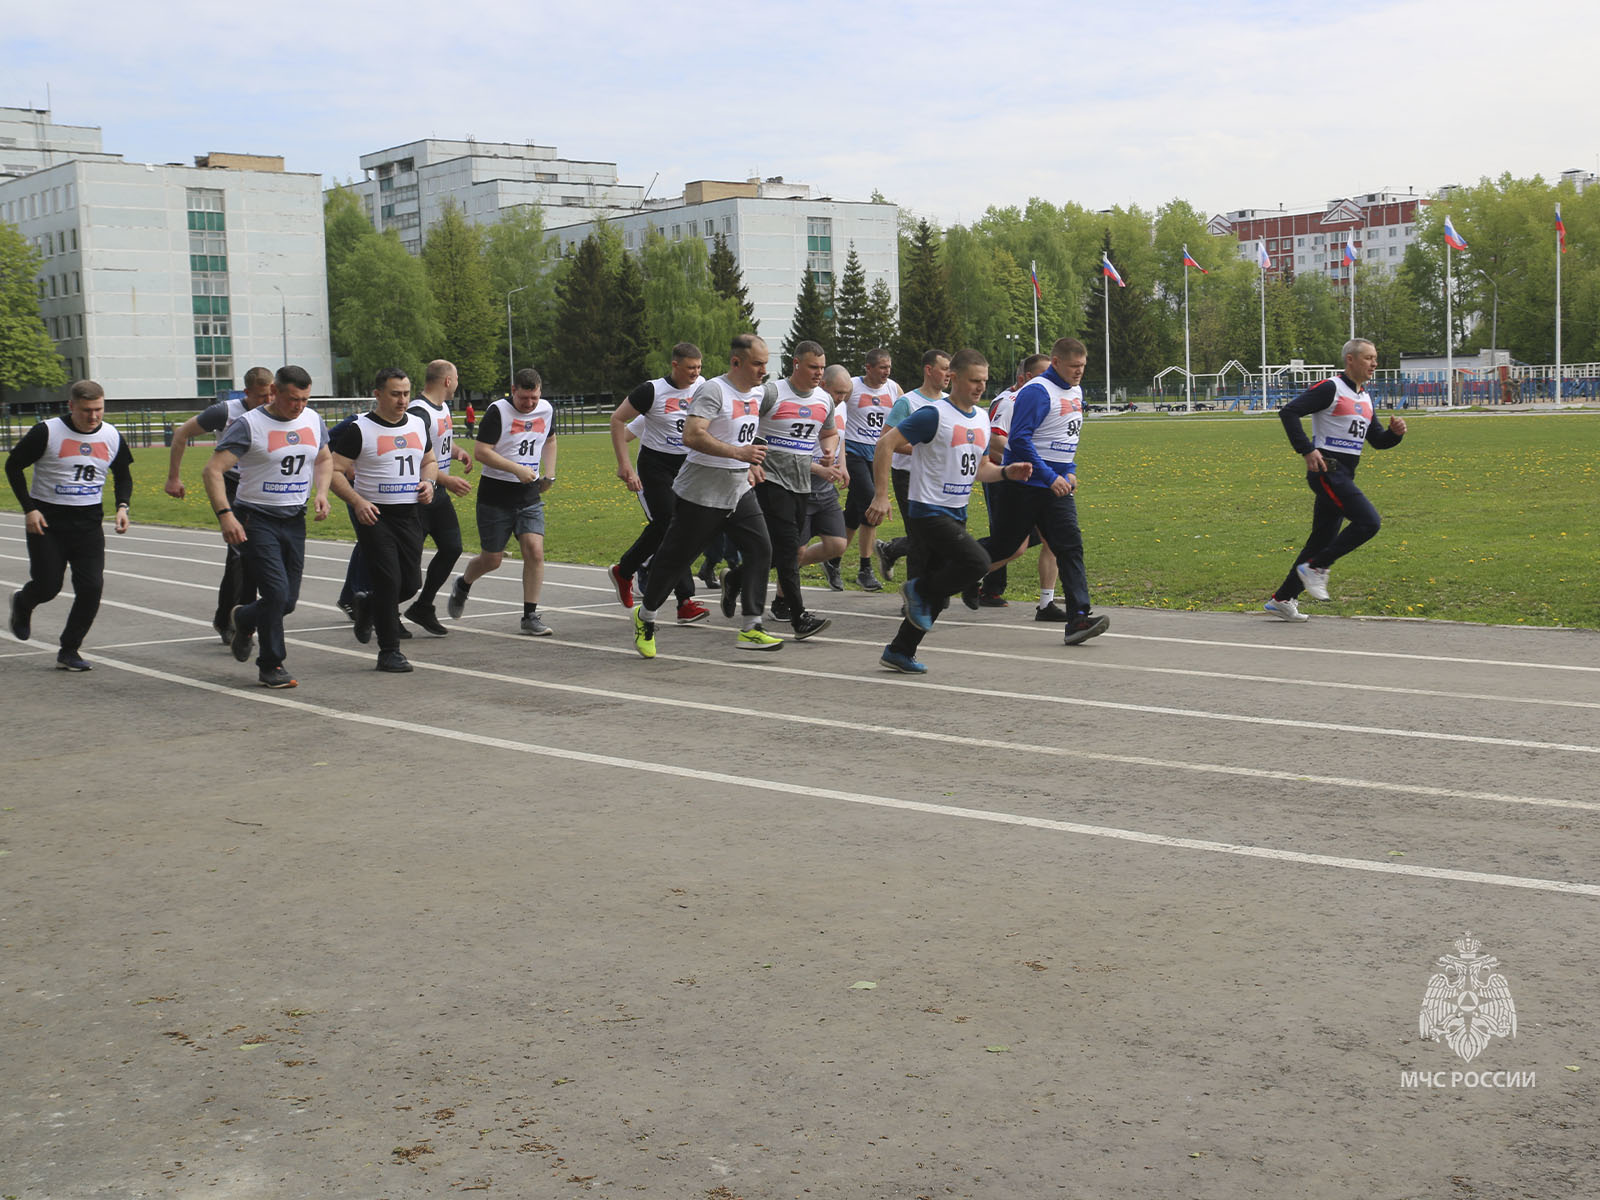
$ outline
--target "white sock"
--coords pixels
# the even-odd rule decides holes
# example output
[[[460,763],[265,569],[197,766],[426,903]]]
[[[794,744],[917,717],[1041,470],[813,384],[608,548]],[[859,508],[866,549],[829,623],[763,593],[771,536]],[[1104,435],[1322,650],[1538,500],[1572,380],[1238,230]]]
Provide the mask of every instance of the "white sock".
[[[655,623],[658,610],[647,609],[640,605],[639,610],[641,619],[647,623]]]
[[[743,627],[743,631],[749,631],[763,628],[762,618],[758,616],[752,618],[748,618]]]
[[[1041,590],[1040,597],[1038,604],[1039,609],[1045,608],[1053,602],[1055,595],[1054,589],[1046,589]]]

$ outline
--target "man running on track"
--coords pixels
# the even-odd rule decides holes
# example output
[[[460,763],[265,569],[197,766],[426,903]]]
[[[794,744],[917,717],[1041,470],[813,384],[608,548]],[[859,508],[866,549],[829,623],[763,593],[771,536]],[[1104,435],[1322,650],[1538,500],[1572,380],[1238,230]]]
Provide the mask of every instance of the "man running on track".
[[[452,497],[467,495],[472,485],[463,477],[472,471],[472,459],[453,442],[454,418],[449,405],[458,385],[458,371],[453,364],[443,359],[431,361],[426,368],[423,392],[413,400],[410,411],[429,424],[439,468],[438,483],[431,502],[418,510],[425,536],[433,538],[436,551],[425,573],[422,588],[404,615],[433,636],[446,636],[448,631],[438,619],[434,600],[463,551],[463,541]],[[462,463],[462,475],[451,473],[455,462]]]
[[[682,573],[718,531],[726,532],[741,550],[741,566],[724,572],[720,607],[727,618],[742,604],[744,624],[736,643],[743,649],[775,652],[784,643],[762,627],[772,546],[753,486],[765,478],[760,469],[768,453],[756,435],[761,415],[777,401],[763,389],[770,353],[764,340],[750,332],[732,339],[729,372],[699,385],[691,402],[683,436],[688,458],[673,483],[677,500],[669,526],[654,557],[639,605],[633,609],[634,646],[643,658],[656,657],[656,614]]]
[[[1387,428],[1375,417],[1374,406],[1365,386],[1377,369],[1378,354],[1371,340],[1357,338],[1347,342],[1343,349],[1344,372],[1309,389],[1281,408],[1279,414],[1293,449],[1304,457],[1307,482],[1315,496],[1311,533],[1285,580],[1264,604],[1264,610],[1286,621],[1305,621],[1309,616],[1299,611],[1298,598],[1302,590],[1317,600],[1329,600],[1328,579],[1330,565],[1377,535],[1381,524],[1380,514],[1353,481],[1365,443],[1384,450],[1400,444],[1407,424],[1399,415],[1392,417]],[[1312,438],[1307,440],[1301,421],[1306,415],[1312,418]]]
[[[999,479],[1026,480],[1033,469],[1026,461],[999,467],[985,453],[988,434],[987,414],[978,404],[987,386],[988,363],[978,351],[964,348],[951,359],[951,392],[946,398],[923,407],[881,437],[874,461],[876,495],[864,518],[877,525],[888,516],[891,460],[895,451],[913,451],[906,523],[910,540],[907,581],[901,590],[907,607],[897,635],[879,658],[883,666],[902,673],[925,674],[928,668],[915,657],[919,645],[953,595],[982,578],[989,565],[988,555],[964,527],[972,483]]]
[[[848,406],[844,434],[849,485],[844,513],[849,538],[855,538],[859,529],[859,554],[858,583],[864,590],[881,592],[883,585],[873,569],[876,530],[862,518],[875,495],[873,460],[875,447],[888,423],[888,414],[902,391],[891,377],[892,359],[888,349],[876,348],[865,356],[863,374],[854,380]]]
[[[481,549],[468,563],[454,585],[446,605],[452,619],[462,615],[472,584],[501,565],[506,544],[515,535],[522,557],[523,612],[520,631],[531,636],[550,636],[553,631],[538,614],[545,564],[545,515],[543,497],[556,480],[557,439],[553,430],[553,406],[542,398],[542,376],[532,367],[517,370],[510,397],[497,400],[487,407],[478,426],[474,453],[483,470],[477,501],[477,520]]]
[[[997,559],[993,568],[983,581],[978,599],[979,607],[1005,607],[1009,604],[1004,598],[1007,582],[1006,564],[1035,546],[1041,547],[1037,565],[1040,595],[1035,614],[1036,621],[1067,622],[1067,614],[1054,600],[1058,571],[1054,555],[1035,528],[1027,542],[1008,559]],[[1050,362],[1049,355],[1036,354],[1027,356],[1019,366],[1015,385],[996,397],[989,410],[991,426],[990,455],[997,463],[1002,462],[1016,394],[1025,385],[1044,371]],[[985,484],[984,489],[988,510],[990,534],[995,534],[998,523],[996,509],[1003,499],[999,485]]]
[[[950,376],[950,359],[948,353],[939,349],[930,349],[924,352],[922,361],[923,379],[918,388],[901,396],[891,409],[888,419],[889,426],[897,425],[913,412],[928,404],[934,403],[946,395]],[[911,453],[903,452],[895,455],[891,465],[891,480],[897,507],[903,519],[906,510]],[[875,548],[884,581],[892,580],[894,563],[905,555],[908,543],[905,537],[878,541]]]
[[[320,414],[306,408],[313,380],[303,368],[291,365],[280,368],[271,387],[269,401],[227,427],[202,475],[225,542],[237,548],[257,585],[258,599],[234,607],[229,618],[234,631],[231,646],[236,660],[247,661],[253,635],[259,635],[258,680],[265,687],[279,689],[298,686],[284,667],[286,651],[282,619],[296,607],[303,574],[306,502],[311,499],[316,521],[328,518],[332,462],[327,429]],[[226,473],[233,469],[238,480],[231,494],[225,485]]]
[[[614,410],[609,423],[618,476],[639,498],[648,522],[634,542],[607,571],[622,605],[630,609],[634,602],[634,577],[656,551],[670,522],[676,499],[672,485],[685,460],[683,434],[689,405],[700,378],[702,354],[698,346],[685,342],[673,346],[668,376],[640,384]],[[710,611],[694,600],[693,576],[687,569],[675,583],[678,624],[690,624],[707,618]],[[626,434],[632,423],[642,417],[637,464],[629,460]]]
[[[847,535],[837,484],[848,482],[848,475],[843,464],[842,434],[848,408],[847,402],[852,389],[852,379],[847,369],[838,363],[825,368],[823,388],[832,399],[836,429],[841,433],[838,449],[830,461],[826,461],[820,446],[812,465],[812,488],[801,533],[803,548],[799,557],[800,567],[821,563],[830,589],[843,592],[844,586],[837,559],[847,547]]]
[[[169,456],[169,474],[164,486],[165,493],[178,500],[186,498],[186,489],[180,475],[182,460],[191,440],[203,432],[219,437],[229,424],[266,402],[271,394],[273,375],[267,368],[258,366],[248,369],[243,378],[245,398],[220,400],[184,422],[174,433]],[[227,623],[235,605],[251,602],[255,595],[254,585],[243,571],[239,546],[226,544],[226,557],[213,625],[225,645],[231,643],[231,631]],[[224,479],[227,503],[231,505],[239,474],[235,468]]]
[[[24,514],[30,579],[10,600],[9,629],[20,642],[30,640],[33,610],[58,595],[69,567],[75,594],[60,638],[57,668],[76,673],[93,669],[79,651],[98,611],[103,591],[105,548],[103,525],[103,488],[108,471],[114,479],[115,532],[122,535],[129,528],[132,484],[130,448],[117,430],[103,421],[105,399],[103,387],[91,380],[79,380],[70,389],[67,416],[48,419],[33,426],[7,455],[5,472]],[[31,482],[23,472],[32,466]]]

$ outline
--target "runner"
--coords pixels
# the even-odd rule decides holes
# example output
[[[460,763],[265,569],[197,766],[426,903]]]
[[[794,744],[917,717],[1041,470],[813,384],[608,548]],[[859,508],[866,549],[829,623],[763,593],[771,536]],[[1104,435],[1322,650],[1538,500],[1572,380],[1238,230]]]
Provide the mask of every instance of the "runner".
[[[1281,408],[1279,414],[1293,449],[1305,458],[1307,482],[1315,496],[1311,534],[1286,579],[1264,604],[1264,610],[1286,621],[1303,621],[1309,618],[1298,609],[1298,597],[1303,590],[1317,600],[1329,600],[1328,581],[1330,565],[1377,535],[1382,522],[1379,513],[1353,481],[1365,443],[1384,450],[1398,445],[1406,432],[1406,421],[1396,414],[1386,428],[1375,417],[1373,404],[1365,386],[1377,369],[1378,354],[1371,340],[1356,338],[1343,346],[1344,372],[1309,389]],[[1311,416],[1313,437],[1307,440],[1301,421],[1304,416]]]
[[[169,472],[164,487],[166,494],[176,499],[186,499],[186,489],[180,475],[183,458],[190,442],[204,432],[218,436],[234,421],[268,401],[274,376],[267,368],[257,366],[247,370],[243,379],[245,398],[219,400],[179,426],[173,435],[169,457]],[[226,545],[224,570],[212,625],[225,645],[232,641],[228,622],[232,609],[238,604],[251,602],[255,595],[254,584],[243,570],[239,547],[230,543]],[[226,502],[231,505],[240,475],[236,468],[225,477]]]
[[[515,535],[522,557],[523,612],[520,631],[531,636],[551,636],[553,631],[538,614],[545,564],[543,495],[555,484],[557,457],[552,404],[542,398],[542,378],[534,367],[517,370],[510,397],[495,401],[486,408],[478,427],[474,453],[483,468],[477,503],[477,520],[481,549],[456,580],[446,605],[451,618],[461,617],[472,585],[485,574],[500,568],[507,542]]]
[[[930,349],[924,352],[922,361],[923,379],[918,388],[901,396],[891,409],[888,420],[890,426],[897,425],[913,412],[946,396],[950,375],[950,359],[947,351]],[[903,519],[906,511],[911,453],[903,452],[895,455],[891,465],[891,479],[897,507]],[[892,580],[894,563],[905,555],[909,542],[902,536],[876,542],[876,555],[884,581]]]
[[[364,570],[371,582],[369,590],[353,594],[355,637],[364,644],[377,632],[379,649],[377,671],[406,674],[414,669],[399,649],[400,631],[399,604],[414,595],[423,583],[420,562],[424,534],[417,506],[431,503],[438,468],[427,423],[410,412],[411,381],[400,368],[384,368],[376,374],[373,409],[336,428],[330,436],[333,463],[332,492],[351,507]]]
[[[902,392],[891,376],[892,360],[888,349],[876,348],[865,356],[863,374],[853,381],[844,433],[849,484],[844,516],[848,537],[855,540],[859,531],[859,565],[857,582],[866,591],[881,591],[883,586],[873,567],[876,530],[862,518],[875,496],[873,460],[875,447],[886,426],[888,413]]]
[[[819,450],[831,460],[838,441],[831,398],[820,388],[825,370],[824,348],[814,341],[801,341],[793,348],[791,375],[765,387],[769,396],[758,425],[758,439],[766,444],[767,454],[762,466],[764,478],[755,488],[765,519],[781,594],[772,609],[774,618],[791,621],[797,641],[810,638],[831,626],[831,620],[814,615],[805,609],[799,578],[799,553],[801,533],[812,492],[812,468]]]
[[[771,558],[771,544],[753,485],[765,478],[760,469],[768,450],[756,440],[760,417],[775,401],[762,387],[770,355],[765,341],[751,332],[732,339],[729,372],[699,385],[691,402],[683,436],[688,458],[673,483],[677,500],[669,526],[653,561],[639,605],[633,609],[634,646],[643,658],[656,657],[656,614],[681,572],[689,566],[715,533],[725,530],[741,550],[741,567],[728,569],[722,580],[721,609],[730,619],[742,601],[744,623],[736,644],[743,649],[767,651],[782,649],[782,640],[764,631],[762,623]]]
[[[981,584],[978,599],[978,607],[1008,607],[1004,595],[1007,585],[1007,564],[1033,547],[1040,547],[1037,565],[1040,594],[1035,614],[1035,621],[1065,623],[1069,616],[1054,601],[1058,570],[1054,554],[1044,542],[1038,530],[1034,528],[1025,544],[1008,558],[996,560],[994,567]],[[1029,355],[1019,366],[1015,385],[998,396],[990,407],[991,435],[988,453],[997,462],[1002,462],[1016,393],[1045,370],[1050,361],[1048,354]],[[984,484],[991,536],[995,533],[997,525],[996,506],[1002,502],[1002,490],[995,484]],[[968,593],[964,593],[964,599],[971,605]]]
[[[829,588],[835,592],[845,590],[837,559],[847,547],[847,535],[837,485],[848,481],[842,454],[837,451],[829,458],[819,445],[811,467],[812,487],[800,536],[804,546],[799,557],[800,567],[821,563]],[[846,419],[852,379],[847,369],[838,363],[825,368],[823,386],[833,400],[835,428],[842,432]]]
[[[413,400],[410,411],[428,424],[434,440],[434,450],[440,468],[432,502],[418,510],[425,536],[433,539],[436,552],[426,571],[421,591],[403,614],[433,636],[444,637],[448,632],[437,617],[435,598],[463,551],[462,536],[452,497],[467,495],[472,486],[463,476],[472,471],[472,458],[453,443],[454,419],[449,404],[459,385],[457,367],[443,359],[430,362],[425,370],[425,384],[422,393]],[[462,475],[452,474],[453,463],[462,463]]]
[[[306,502],[312,500],[315,520],[325,521],[330,511],[328,493],[333,469],[327,430],[320,414],[306,408],[313,380],[303,368],[291,365],[278,369],[267,401],[227,427],[203,472],[204,485],[226,543],[237,548],[258,588],[258,599],[235,607],[230,614],[232,654],[241,663],[248,658],[253,635],[259,634],[258,681],[267,688],[294,688],[298,682],[286,671],[283,617],[295,610],[303,574]],[[232,495],[225,484],[228,471],[234,471],[237,481]]]
[[[672,485],[686,458],[682,436],[690,400],[699,381],[702,359],[700,348],[685,341],[673,346],[669,371],[665,377],[642,383],[619,404],[610,417],[610,432],[619,478],[639,499],[648,524],[608,572],[622,606],[632,608],[635,577],[646,565],[665,535],[676,500]],[[686,570],[675,583],[679,625],[707,619],[710,611],[695,601],[691,572]],[[636,420],[641,422],[637,463],[630,461],[627,447],[628,431]]]
[[[912,463],[906,523],[910,540],[907,581],[902,588],[906,611],[895,639],[885,648],[879,661],[888,669],[922,675],[928,668],[914,656],[921,642],[951,598],[970,582],[980,580],[990,564],[985,552],[964,527],[972,483],[1003,478],[1024,481],[1033,469],[1026,461],[999,467],[984,453],[988,436],[988,416],[978,405],[987,386],[988,363],[978,351],[964,348],[951,359],[952,375],[950,396],[919,409],[882,436],[874,460],[876,495],[864,516],[866,521],[876,525],[888,516],[891,459],[894,451],[912,450]]]
[[[103,592],[104,565],[103,492],[107,472],[114,478],[115,533],[124,534],[130,525],[132,451],[116,429],[103,421],[105,398],[103,387],[91,380],[79,380],[70,389],[67,416],[48,419],[33,426],[9,453],[5,466],[7,478],[24,513],[30,580],[10,597],[9,629],[20,642],[30,640],[33,610],[57,596],[70,567],[74,597],[60,638],[56,666],[71,673],[92,670],[79,650],[96,617]],[[32,466],[31,482],[23,472]]]

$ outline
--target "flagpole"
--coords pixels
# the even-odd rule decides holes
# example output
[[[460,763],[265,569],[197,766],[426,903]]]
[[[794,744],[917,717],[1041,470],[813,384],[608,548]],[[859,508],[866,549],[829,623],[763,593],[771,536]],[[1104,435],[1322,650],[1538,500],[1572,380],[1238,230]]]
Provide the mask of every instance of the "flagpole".
[[[1107,385],[1106,403],[1108,414],[1111,406],[1111,385],[1109,327],[1109,274],[1103,272],[1104,294],[1104,321],[1106,381]]]
[[[1355,305],[1355,299],[1357,282],[1356,278],[1357,262],[1353,260],[1349,266],[1350,277],[1349,282],[1349,317],[1350,339],[1354,340],[1356,336]]]
[[[1037,281],[1036,260],[1030,260],[1030,267],[1033,301],[1034,354],[1040,353],[1039,342],[1039,333],[1038,310],[1039,289]]]
[[[1267,360],[1265,306],[1266,292],[1266,262],[1264,258],[1264,242],[1258,252],[1261,299],[1261,379],[1263,411],[1268,407],[1267,384]]]
[[[1451,291],[1452,263],[1452,248],[1447,238],[1446,247],[1446,273],[1444,281],[1446,308],[1447,372],[1446,408],[1453,407],[1453,385],[1454,381],[1453,362],[1453,308]]]
[[[1188,261],[1189,253],[1184,245],[1184,300],[1186,411],[1192,413],[1192,378],[1190,373],[1191,365],[1189,308],[1189,270]]]
[[[1561,264],[1562,256],[1560,242],[1560,233],[1558,229],[1555,282],[1556,286],[1555,327],[1555,402],[1559,404],[1563,401],[1562,388],[1562,351]]]

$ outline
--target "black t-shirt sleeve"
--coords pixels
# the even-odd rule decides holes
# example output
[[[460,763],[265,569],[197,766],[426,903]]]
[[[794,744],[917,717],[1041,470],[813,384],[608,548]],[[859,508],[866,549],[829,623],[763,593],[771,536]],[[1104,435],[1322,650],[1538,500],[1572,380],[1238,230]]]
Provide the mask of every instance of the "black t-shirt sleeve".
[[[501,423],[500,410],[496,407],[490,407],[483,415],[479,422],[476,437],[477,442],[493,445],[501,439]]]
[[[131,469],[133,458],[130,446],[126,438],[121,438],[118,452],[111,465],[114,483],[114,502],[119,507],[125,504],[130,504],[133,491],[133,479]]]
[[[330,433],[329,445],[332,452],[352,461],[360,456],[362,445],[362,436],[360,428],[353,419],[341,423]]]
[[[649,381],[640,385],[627,395],[627,401],[638,413],[642,414],[650,410],[653,405],[655,394],[655,389],[653,381]]]
[[[223,430],[228,423],[229,407],[226,403],[218,403],[205,408],[196,418],[197,423],[202,430],[211,433],[216,433]]]
[[[6,458],[5,471],[13,491],[25,513],[37,509],[37,504],[29,494],[27,480],[23,471],[39,461],[48,447],[49,437],[46,424],[42,422],[32,427],[19,441]]]
[[[1303,455],[1310,453],[1313,448],[1312,442],[1308,439],[1301,424],[1302,418],[1327,408],[1333,403],[1337,395],[1337,389],[1333,379],[1328,379],[1303,392],[1279,410],[1279,416],[1291,444],[1296,453]]]

